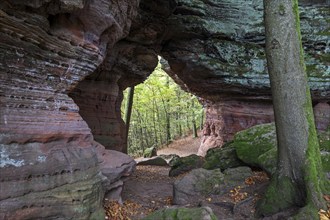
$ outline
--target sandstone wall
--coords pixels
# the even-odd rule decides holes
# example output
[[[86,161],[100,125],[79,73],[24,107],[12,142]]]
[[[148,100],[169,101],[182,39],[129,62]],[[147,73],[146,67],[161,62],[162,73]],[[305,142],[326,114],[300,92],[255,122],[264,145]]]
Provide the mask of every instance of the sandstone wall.
[[[203,140],[202,151],[228,141],[236,131],[272,120],[271,97],[265,59],[261,1],[214,1],[156,0],[129,1],[51,0],[12,1],[2,0],[0,4],[0,166],[0,219],[81,219],[102,218],[102,201],[105,191],[122,187],[121,176],[127,176],[134,168],[134,162],[120,153],[107,150],[93,139],[110,149],[125,151],[124,124],[120,116],[120,107],[123,90],[128,86],[136,85],[146,79],[156,65],[158,53],[168,60],[171,69],[169,73],[183,88],[203,98],[207,113]],[[301,10],[303,38],[307,66],[319,129],[324,129],[329,125],[330,75],[328,54],[329,50],[329,39],[326,28],[328,24],[326,2],[321,0],[317,2],[306,1]]]
[[[169,64],[171,69],[168,73],[184,88],[205,100],[206,119],[203,138],[199,154],[203,155],[208,148],[219,146],[232,138],[233,134],[238,131],[260,123],[265,123],[273,120],[271,101],[271,94],[264,49],[265,40],[263,22],[263,8],[262,1],[246,1],[240,0],[236,1],[226,0],[218,2],[210,1],[189,1],[179,0],[173,13],[167,21],[169,31],[166,37],[168,39],[164,45],[161,52]],[[329,22],[329,11],[327,1],[304,1],[300,8],[301,28],[305,53],[307,72],[309,76],[309,82],[312,92],[314,105],[319,103],[330,104],[330,78],[329,59],[330,43],[328,30]],[[317,125],[319,128],[329,126],[325,121],[322,126]],[[324,116],[328,112],[323,112]]]
[[[68,94],[79,82],[96,70],[106,56],[107,48],[111,48],[118,41],[127,35],[131,21],[136,14],[138,1],[63,1],[40,0],[24,1],[0,1],[0,152],[1,156],[0,169],[0,219],[80,219],[103,218],[102,201],[105,190],[111,182],[108,171],[101,170],[100,168],[107,170],[103,157],[107,154],[98,143],[94,142],[93,136],[88,126],[79,113],[79,108]]]

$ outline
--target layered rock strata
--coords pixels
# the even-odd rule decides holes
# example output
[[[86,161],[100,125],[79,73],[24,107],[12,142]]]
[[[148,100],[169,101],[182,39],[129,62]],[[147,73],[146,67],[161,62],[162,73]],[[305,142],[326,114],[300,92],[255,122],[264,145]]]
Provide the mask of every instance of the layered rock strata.
[[[273,121],[273,116],[271,100],[271,93],[265,57],[264,46],[263,8],[262,1],[233,1],[227,0],[219,2],[209,1],[180,1],[168,21],[168,39],[162,50],[162,54],[167,60],[171,68],[168,72],[180,85],[188,91],[196,94],[204,99],[204,105],[206,109],[206,121],[204,129],[204,135],[199,154],[204,155],[207,149],[211,147],[220,146],[225,142],[232,139],[233,134],[252,125]],[[327,0],[315,2],[309,1],[301,2],[300,10],[302,37],[305,53],[307,71],[314,103],[330,104],[330,80],[329,57],[330,43],[327,28],[329,26]],[[326,126],[324,122],[320,122],[324,124],[320,128]]]
[[[123,90],[128,86],[134,85],[144,81],[153,70],[157,64],[158,60],[157,56],[154,51],[144,46],[141,46],[135,43],[121,41],[108,51],[104,61],[95,72],[87,77],[82,81],[78,85],[69,95],[71,96],[80,108],[79,113],[87,123],[91,129],[95,139],[108,149],[126,152],[126,139],[125,124],[121,117],[121,112],[120,108],[123,97]]]
[[[127,35],[131,21],[137,10],[138,1],[45,1],[1,1],[0,6],[0,106],[0,162],[0,219],[103,219],[102,200],[106,189],[103,185],[111,184],[109,171],[103,162],[107,161],[101,153],[99,144],[94,141],[90,129],[79,113],[79,108],[68,94],[81,80],[95,71],[105,58],[108,47],[112,47],[119,40]]]
[[[100,219],[102,215],[102,199],[106,190],[114,190],[109,196],[119,197],[122,178],[131,173],[135,165],[130,159],[103,148],[94,138],[109,149],[125,151],[126,145],[123,122],[120,116],[120,106],[123,90],[127,87],[142,82],[156,65],[158,53],[166,58],[171,68],[170,75],[187,90],[203,98],[207,113],[207,119],[204,131],[204,150],[219,145],[230,139],[235,132],[256,124],[272,121],[271,98],[265,60],[261,1],[211,1],[159,0],[125,1],[49,0],[16,1],[2,0],[0,4],[0,157],[0,219]],[[328,23],[326,1],[313,2],[305,0],[301,8],[301,20],[306,61],[319,129],[325,129],[329,123],[328,113],[330,98],[329,41],[327,29]],[[123,160],[116,160],[117,156]]]

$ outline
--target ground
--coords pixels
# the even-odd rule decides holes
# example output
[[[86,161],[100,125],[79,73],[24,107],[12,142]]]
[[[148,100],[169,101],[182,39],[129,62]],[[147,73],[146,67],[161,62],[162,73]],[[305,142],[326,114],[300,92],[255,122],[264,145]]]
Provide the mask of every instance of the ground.
[[[157,166],[143,166],[139,165],[135,172],[125,183],[122,195],[124,205],[109,201],[105,201],[105,205],[107,213],[107,219],[117,220],[118,219],[129,219],[136,220],[144,217],[151,212],[162,208],[172,206],[172,202],[173,184],[176,179],[182,177],[169,177],[168,173],[171,167]],[[259,199],[268,183],[268,179],[265,172],[255,171],[253,176],[245,180],[245,182],[238,182],[236,187],[235,187],[222,196],[210,195],[199,199],[199,206],[210,206],[219,220],[224,219],[248,219],[252,217],[255,211],[255,202]],[[173,142],[173,143],[157,152],[159,154],[176,154],[180,156],[186,156],[192,154],[196,154],[200,143],[200,138],[187,137]]]

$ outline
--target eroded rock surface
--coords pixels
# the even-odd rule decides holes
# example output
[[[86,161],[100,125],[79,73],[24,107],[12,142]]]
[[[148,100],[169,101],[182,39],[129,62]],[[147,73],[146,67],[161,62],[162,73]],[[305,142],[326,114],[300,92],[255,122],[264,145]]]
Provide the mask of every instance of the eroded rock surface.
[[[236,149],[236,153],[239,159],[243,161],[250,166],[254,167],[258,167],[262,169],[271,175],[275,173],[277,164],[277,143],[275,127],[275,123],[270,123],[268,124],[256,125],[246,130],[238,132],[234,137],[234,140],[231,145]],[[318,133],[323,170],[329,177],[330,169],[330,126],[327,131],[321,131]]]
[[[208,148],[220,145],[230,139],[235,132],[256,124],[272,121],[270,92],[263,47],[264,42],[261,1],[208,1],[162,0],[122,1],[48,0],[16,1],[2,0],[0,4],[0,148],[1,157],[0,219],[54,218],[73,219],[89,219],[102,216],[101,205],[105,190],[112,188],[103,186],[112,176],[106,169],[102,157],[108,155],[94,139],[109,149],[126,152],[126,145],[124,124],[120,116],[121,93],[125,88],[142,82],[156,66],[158,53],[167,59],[171,68],[170,75],[187,90],[203,98],[207,113],[203,151]],[[311,2],[306,0],[301,10],[301,15],[304,46],[311,87],[320,129],[326,128],[328,121],[326,114],[330,100],[329,61],[329,39],[326,30],[328,23],[326,1]],[[120,190],[120,178],[112,183]]]
[[[197,200],[202,198],[200,196],[221,195],[228,192],[235,187],[238,181],[244,181],[248,177],[252,175],[252,170],[248,167],[239,167],[235,168],[230,168],[226,170],[222,173],[220,169],[208,170],[201,168],[192,170],[192,171],[180,179],[176,180],[173,187],[173,203],[177,205],[196,205],[202,201]]]
[[[171,69],[168,73],[187,90],[196,94],[206,100],[203,104],[206,108],[206,120],[203,139],[198,155],[205,155],[208,148],[219,146],[231,139],[236,132],[245,129],[254,125],[273,121],[273,115],[271,103],[271,94],[265,57],[264,46],[263,8],[262,1],[235,1],[227,0],[219,2],[211,1],[191,1],[179,0],[176,8],[168,20],[169,31],[168,40],[164,46],[162,54],[168,62]],[[330,103],[330,83],[329,54],[330,46],[329,35],[326,28],[329,24],[325,18],[329,18],[326,0],[317,2],[307,1],[301,2],[301,27],[309,82],[315,104],[321,102]]]
[[[101,184],[107,179],[102,173],[99,165],[101,161],[96,149],[98,144],[94,142],[90,129],[79,113],[79,108],[68,94],[82,79],[94,72],[103,61],[106,56],[106,48],[111,47],[119,40],[127,35],[131,21],[137,10],[138,1],[56,1],[1,1],[0,6],[0,99],[0,149],[1,157],[0,170],[1,174],[0,187],[0,219],[103,219],[102,201],[105,191]]]

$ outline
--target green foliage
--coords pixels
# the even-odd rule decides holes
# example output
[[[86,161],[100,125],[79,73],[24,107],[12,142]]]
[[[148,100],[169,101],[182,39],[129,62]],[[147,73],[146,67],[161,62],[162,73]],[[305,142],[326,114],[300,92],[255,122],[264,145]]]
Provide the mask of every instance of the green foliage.
[[[143,84],[135,86],[135,91],[128,140],[128,154],[135,156],[142,156],[144,149],[154,146],[158,148],[163,145],[168,144],[173,140],[189,133],[192,129],[194,123],[199,123],[202,119],[204,113],[201,105],[195,96],[184,91],[162,70],[160,62],[155,70]],[[127,97],[127,90],[124,93],[124,100],[121,108],[125,110],[125,106]]]

